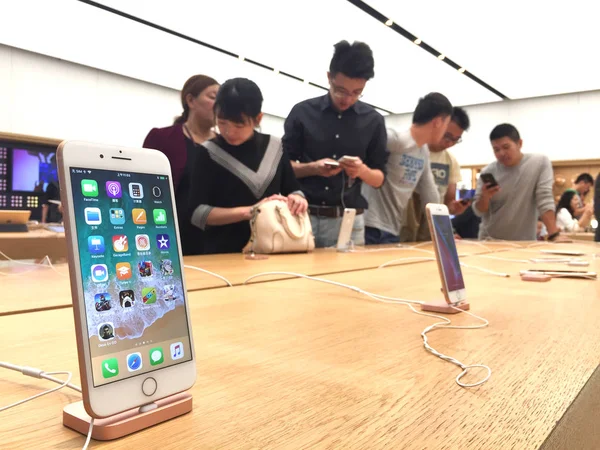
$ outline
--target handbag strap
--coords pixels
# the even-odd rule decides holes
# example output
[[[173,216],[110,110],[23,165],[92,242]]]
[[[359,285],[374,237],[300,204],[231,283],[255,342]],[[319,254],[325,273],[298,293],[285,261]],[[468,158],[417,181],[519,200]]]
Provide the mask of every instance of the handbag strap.
[[[296,219],[300,225],[301,230],[299,234],[294,233],[294,231],[290,228],[287,215],[282,213],[283,208],[278,205],[275,209],[279,220],[282,224],[287,234],[293,239],[298,240],[304,237],[306,233],[304,220],[299,216]]]

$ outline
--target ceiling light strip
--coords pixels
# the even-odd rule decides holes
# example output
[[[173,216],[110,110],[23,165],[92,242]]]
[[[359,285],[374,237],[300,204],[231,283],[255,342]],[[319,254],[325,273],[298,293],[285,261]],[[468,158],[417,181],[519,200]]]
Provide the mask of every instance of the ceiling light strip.
[[[244,62],[252,64],[262,68],[298,81],[304,83],[305,79],[283,71],[275,71],[275,68],[269,66],[213,45],[199,40],[184,34],[135,16],[91,0],[77,0],[80,2],[133,21],[188,41],[240,60]],[[365,102],[368,105],[390,114],[395,114],[391,111]],[[328,88],[312,82],[306,84],[328,91]]]
[[[381,22],[401,35],[410,41],[436,57],[442,62],[447,64],[458,70],[459,72],[493,93],[506,101],[508,97],[459,65],[440,52],[424,42],[419,38],[400,26],[390,18],[385,16],[375,9],[361,0],[346,0],[375,19]],[[391,22],[391,26],[387,24]]]

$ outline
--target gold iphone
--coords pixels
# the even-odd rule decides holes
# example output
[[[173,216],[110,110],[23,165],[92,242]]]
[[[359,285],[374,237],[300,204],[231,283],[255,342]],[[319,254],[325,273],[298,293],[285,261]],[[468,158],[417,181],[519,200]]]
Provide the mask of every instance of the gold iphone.
[[[442,290],[444,294],[446,302],[454,305],[466,300],[466,291],[453,233],[452,227],[447,206],[442,204],[427,204],[426,209],[429,226],[434,245],[434,249],[440,275],[442,282]]]
[[[183,265],[169,161],[160,151],[109,146],[73,141],[60,143],[57,156],[69,260],[71,286],[83,399],[86,412],[93,417],[106,417],[190,389],[196,377],[195,357],[183,270]]]

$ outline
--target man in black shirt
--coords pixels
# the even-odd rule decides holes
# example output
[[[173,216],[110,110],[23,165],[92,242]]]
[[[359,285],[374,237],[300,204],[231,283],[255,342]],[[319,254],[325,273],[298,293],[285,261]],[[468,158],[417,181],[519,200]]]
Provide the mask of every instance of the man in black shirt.
[[[357,213],[352,234],[352,241],[358,245],[364,244],[364,220],[362,212],[369,206],[361,193],[362,182],[379,189],[384,182],[387,157],[386,145],[387,139],[383,117],[372,107],[359,101],[367,81],[374,76],[374,61],[372,52],[366,43],[341,41],[335,45],[335,50],[328,73],[330,89],[326,95],[304,101],[294,106],[285,123],[285,134],[283,138],[283,149],[288,153],[296,176],[299,180],[310,206],[311,221],[317,247],[328,247],[336,244],[344,208],[355,208]],[[355,158],[341,160],[345,155]],[[334,165],[339,160],[339,166]]]

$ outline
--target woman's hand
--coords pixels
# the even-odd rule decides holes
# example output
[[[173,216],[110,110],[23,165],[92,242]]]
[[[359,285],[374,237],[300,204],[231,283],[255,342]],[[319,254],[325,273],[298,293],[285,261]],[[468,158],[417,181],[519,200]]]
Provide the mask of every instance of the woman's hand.
[[[306,199],[302,196],[297,194],[290,194],[287,198],[288,207],[290,211],[293,215],[299,215],[303,214],[307,211],[308,207],[308,203]]]
[[[288,198],[279,194],[275,194],[261,200],[255,205],[253,206],[257,207],[267,202],[275,200],[280,200],[286,202],[288,202]]]

